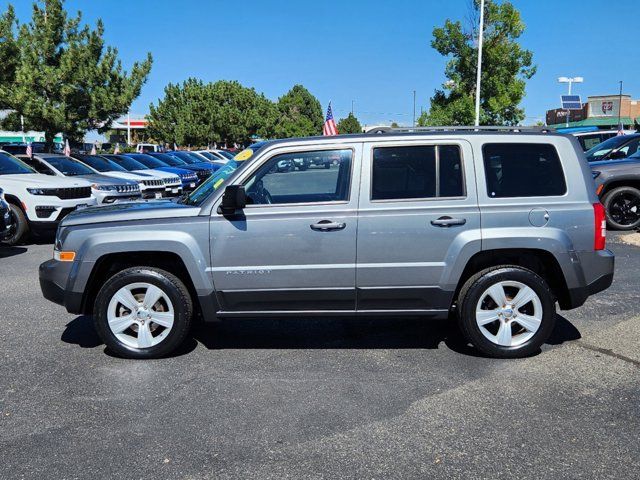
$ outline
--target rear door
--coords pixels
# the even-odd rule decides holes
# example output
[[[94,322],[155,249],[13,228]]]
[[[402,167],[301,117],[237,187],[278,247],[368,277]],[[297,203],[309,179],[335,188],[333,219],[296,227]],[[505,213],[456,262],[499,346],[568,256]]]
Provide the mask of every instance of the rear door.
[[[461,264],[480,249],[480,219],[477,198],[472,150],[468,142],[460,140],[429,140],[395,143],[385,142],[365,144],[363,151],[362,185],[360,196],[357,249],[357,311],[381,312],[406,311],[444,315],[448,311],[458,278],[452,274],[457,264]]]

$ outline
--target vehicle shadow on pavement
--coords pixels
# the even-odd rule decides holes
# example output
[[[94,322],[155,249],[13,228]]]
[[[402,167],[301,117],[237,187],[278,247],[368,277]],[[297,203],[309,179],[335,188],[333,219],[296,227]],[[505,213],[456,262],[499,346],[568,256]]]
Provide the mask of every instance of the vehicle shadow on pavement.
[[[438,349],[442,343],[451,350],[466,355],[480,357],[486,356],[467,343],[459,331],[454,320],[434,320],[418,318],[402,318],[377,317],[373,318],[254,319],[227,319],[211,324],[200,324],[194,330],[194,337],[208,349],[393,349],[399,348]],[[580,331],[564,317],[557,315],[555,328],[546,344],[557,345],[581,338]]]
[[[198,342],[210,350],[233,349],[438,349],[441,344],[460,354],[477,357],[486,356],[464,341],[453,320],[433,320],[417,318],[329,318],[225,319],[212,323],[196,323],[192,336],[172,357],[184,355],[195,349]],[[79,316],[67,324],[61,338],[63,342],[86,348],[101,347],[103,343],[95,331],[91,317]],[[546,344],[557,345],[582,338],[578,329],[562,316],[557,314],[555,328]],[[106,348],[105,353],[112,355]]]
[[[0,259],[14,256],[19,255],[26,252],[28,248],[22,247],[4,245],[0,244]]]

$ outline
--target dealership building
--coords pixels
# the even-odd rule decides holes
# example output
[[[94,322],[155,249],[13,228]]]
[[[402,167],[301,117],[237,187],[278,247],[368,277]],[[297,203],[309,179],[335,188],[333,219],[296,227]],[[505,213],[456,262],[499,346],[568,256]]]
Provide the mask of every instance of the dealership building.
[[[625,129],[633,129],[635,124],[640,124],[640,100],[633,100],[630,95],[617,95],[591,96],[587,97],[587,101],[582,104],[582,108],[578,110],[555,109],[546,111],[546,124],[551,127],[561,128],[567,125],[567,116],[569,116],[568,126],[573,127],[593,126],[603,129],[616,129],[618,125],[618,116],[620,111],[620,120]]]

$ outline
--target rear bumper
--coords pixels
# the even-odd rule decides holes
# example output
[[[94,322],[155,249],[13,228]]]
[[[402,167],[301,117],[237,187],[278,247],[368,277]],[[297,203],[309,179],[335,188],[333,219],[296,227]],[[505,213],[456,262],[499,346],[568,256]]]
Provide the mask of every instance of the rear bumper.
[[[560,306],[564,309],[569,309],[576,308],[584,304],[588,297],[598,293],[610,287],[613,281],[614,274],[615,258],[613,253],[609,250],[602,250],[594,252],[587,252],[579,255],[581,264],[583,271],[585,280],[582,285],[568,289],[569,293],[568,303]]]

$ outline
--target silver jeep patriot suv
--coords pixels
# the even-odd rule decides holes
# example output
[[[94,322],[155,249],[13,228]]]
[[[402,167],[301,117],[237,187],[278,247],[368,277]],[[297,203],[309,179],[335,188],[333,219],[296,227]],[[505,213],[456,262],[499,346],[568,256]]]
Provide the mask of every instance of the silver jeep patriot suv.
[[[578,142],[573,137],[542,131],[452,128],[281,140],[257,143],[237,155],[192,193],[177,202],[165,201],[88,208],[68,215],[57,231],[53,259],[40,266],[40,281],[44,297],[65,306],[70,313],[93,315],[96,330],[110,350],[125,357],[150,358],[171,354],[185,339],[196,314],[207,320],[223,317],[335,315],[399,315],[456,319],[467,340],[485,354],[497,357],[520,357],[536,352],[554,328],[556,302],[562,310],[581,306],[588,297],[611,286],[615,256],[605,248],[605,213],[596,195],[592,175]],[[280,169],[282,163],[309,165],[306,169]]]

